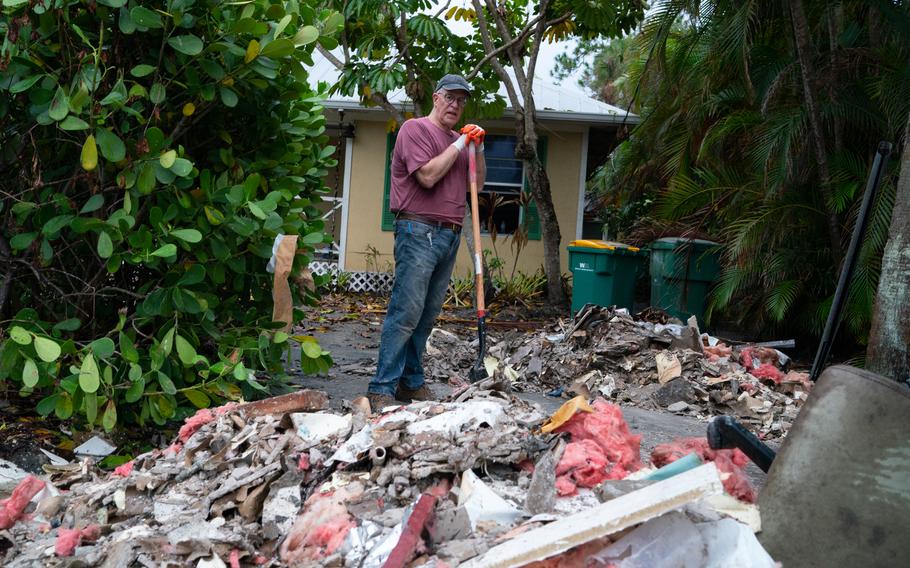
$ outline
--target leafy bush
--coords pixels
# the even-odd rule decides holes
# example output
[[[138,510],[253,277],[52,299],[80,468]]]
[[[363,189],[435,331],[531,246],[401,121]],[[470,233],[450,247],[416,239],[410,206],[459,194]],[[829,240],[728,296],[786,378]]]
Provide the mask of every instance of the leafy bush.
[[[0,279],[0,381],[8,381],[23,396],[42,395],[37,411],[65,419],[75,414],[109,429],[122,422],[163,423],[220,400],[251,396],[268,388],[262,377],[279,375],[290,338],[272,320],[272,277],[265,269],[277,233],[300,235],[294,271],[305,267],[314,246],[327,240],[316,207],[334,148],[327,146],[319,95],[309,88],[304,67],[318,40],[331,48],[343,20],[338,13],[318,12],[294,0],[234,3],[187,0],[135,1],[4,0],[0,29],[5,38],[0,49]],[[332,361],[312,337],[300,337],[304,372],[326,370]]]

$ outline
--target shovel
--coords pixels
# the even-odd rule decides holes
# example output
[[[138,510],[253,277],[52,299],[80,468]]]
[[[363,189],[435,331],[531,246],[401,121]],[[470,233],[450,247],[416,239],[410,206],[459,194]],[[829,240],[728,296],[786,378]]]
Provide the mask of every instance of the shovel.
[[[475,382],[487,377],[484,361],[486,346],[484,289],[484,281],[482,257],[482,248],[480,236],[478,197],[476,167],[476,144],[472,141],[468,145],[469,177],[472,226],[473,233],[476,304],[478,316],[478,357],[470,373],[470,381]]]

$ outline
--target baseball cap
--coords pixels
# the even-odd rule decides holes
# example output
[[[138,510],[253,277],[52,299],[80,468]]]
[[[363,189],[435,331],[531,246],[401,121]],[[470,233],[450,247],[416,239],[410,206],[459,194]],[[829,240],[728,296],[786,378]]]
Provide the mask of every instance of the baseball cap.
[[[472,88],[462,75],[448,74],[444,76],[437,82],[435,91],[439,91],[440,89],[451,90],[462,90],[467,91],[470,95],[472,92]]]

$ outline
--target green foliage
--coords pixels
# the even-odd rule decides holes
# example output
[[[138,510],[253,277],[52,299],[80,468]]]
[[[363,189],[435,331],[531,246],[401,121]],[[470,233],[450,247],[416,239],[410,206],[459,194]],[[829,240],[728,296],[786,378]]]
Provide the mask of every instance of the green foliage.
[[[799,60],[793,46],[793,27],[787,2],[673,1],[656,2],[639,34],[629,40],[637,48],[626,61],[624,91],[638,96],[632,109],[643,119],[600,171],[594,188],[603,204],[623,207],[656,195],[650,214],[660,222],[672,222],[725,243],[722,275],[712,294],[711,311],[723,310],[749,326],[773,332],[818,334],[824,326],[842,259],[834,257],[828,233],[828,214],[835,214],[845,250],[879,139],[900,143],[910,107],[910,37],[905,33],[910,25],[907,2],[836,2],[804,1],[812,39],[811,83],[821,114],[824,150],[830,166],[830,200],[822,197],[820,174],[806,107]],[[865,236],[842,328],[857,342],[865,342],[894,197],[895,163],[892,159]]]
[[[0,20],[4,38],[0,52],[0,299],[0,381],[7,381],[23,396],[41,395],[37,411],[64,419],[77,415],[108,430],[121,423],[162,423],[226,399],[256,396],[283,374],[282,360],[291,339],[301,342],[304,372],[325,372],[332,360],[311,337],[289,338],[272,320],[272,276],[265,270],[276,234],[300,234],[293,270],[305,267],[315,246],[326,240],[317,204],[334,149],[327,144],[319,94],[309,88],[304,67],[316,43],[333,44],[342,16],[292,0],[210,3],[182,0],[151,2],[112,0],[87,3],[59,0],[31,3],[6,0]]]

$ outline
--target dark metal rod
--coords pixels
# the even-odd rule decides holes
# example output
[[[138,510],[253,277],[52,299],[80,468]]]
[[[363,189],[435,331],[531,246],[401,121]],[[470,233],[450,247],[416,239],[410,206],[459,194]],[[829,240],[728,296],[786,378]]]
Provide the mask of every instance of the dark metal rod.
[[[865,232],[871,212],[873,203],[889,156],[892,150],[892,144],[882,140],[879,144],[868,180],[862,204],[856,222],[849,247],[845,257],[835,294],[823,334],[810,374],[810,380],[816,381],[828,360],[831,348],[839,326],[844,305],[848,299],[850,283],[854,270],[860,246],[860,241]]]

